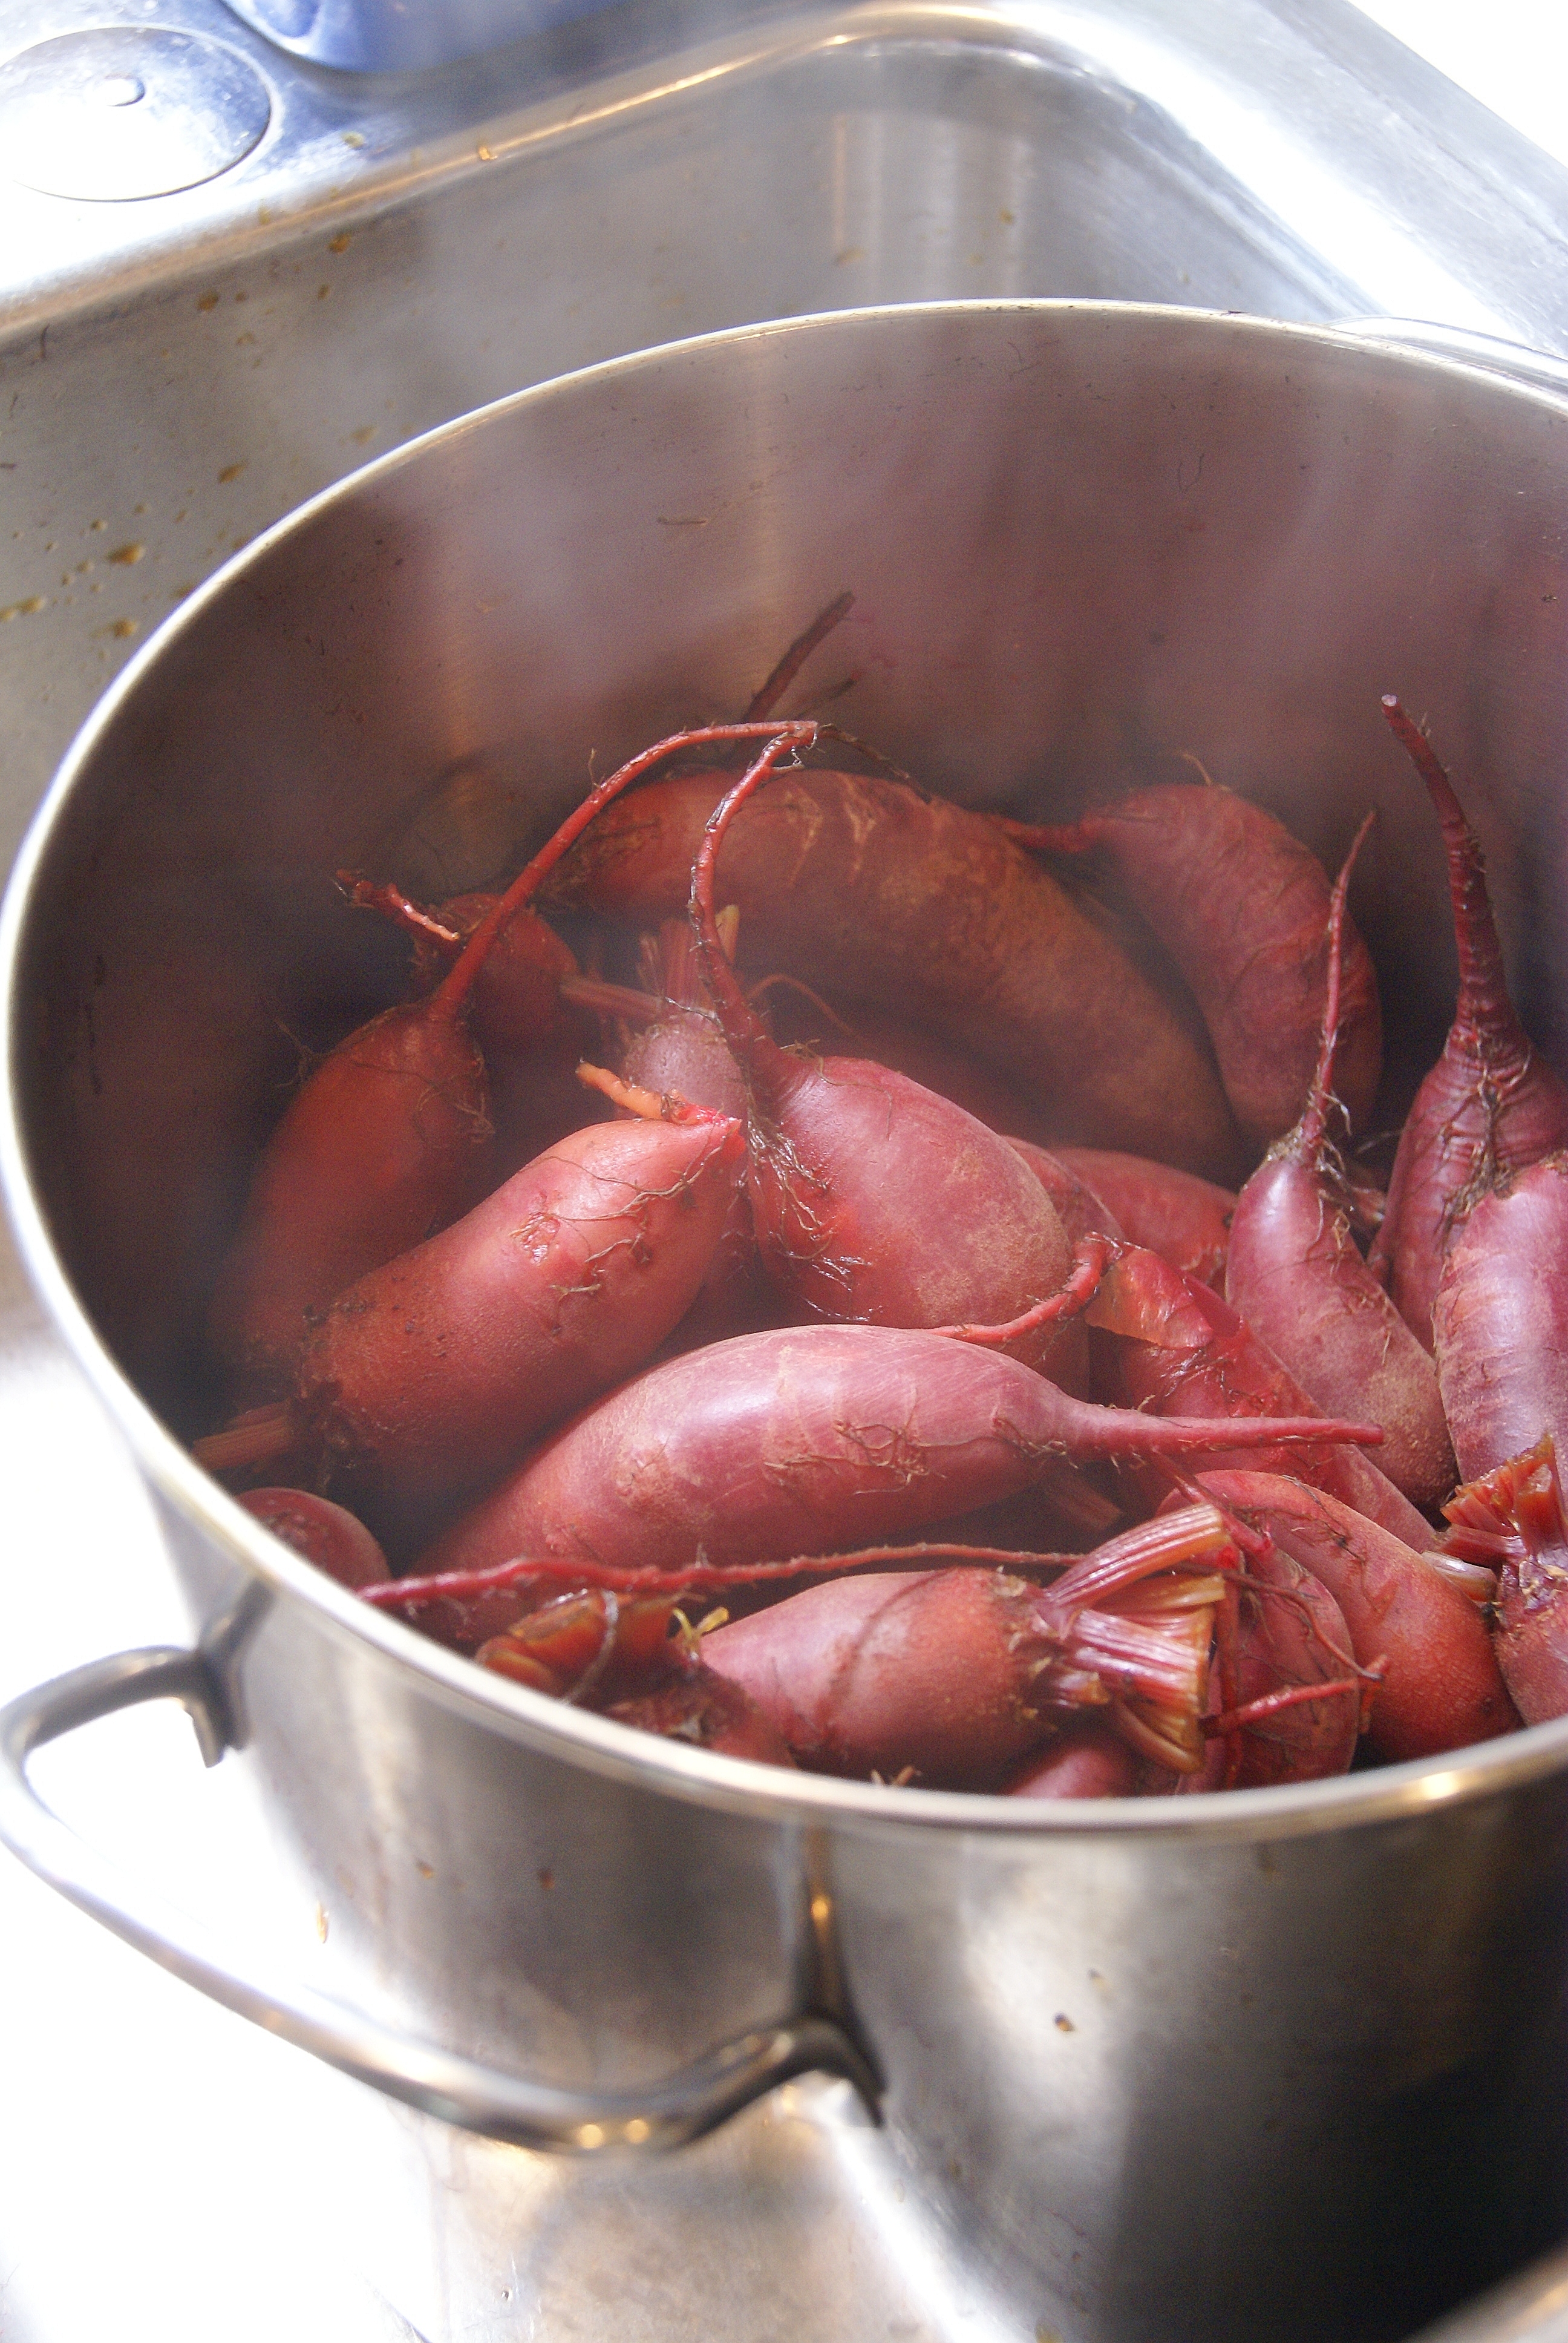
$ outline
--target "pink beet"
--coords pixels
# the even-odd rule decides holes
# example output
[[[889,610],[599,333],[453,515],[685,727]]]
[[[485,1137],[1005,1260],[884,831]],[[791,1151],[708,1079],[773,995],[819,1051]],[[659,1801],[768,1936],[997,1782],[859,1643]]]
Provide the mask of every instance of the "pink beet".
[[[1229,1411],[1237,1423],[1256,1416],[1311,1412],[1315,1403],[1231,1307],[1194,1278],[1183,1276],[1147,1249],[1130,1248],[1109,1270],[1086,1313],[1090,1324],[1117,1338],[1115,1358],[1121,1394],[1131,1405],[1176,1419]],[[1423,1544],[1430,1537],[1428,1523],[1370,1457],[1335,1444],[1269,1457],[1210,1456],[1211,1465],[1248,1463],[1261,1469],[1290,1472],[1338,1497],[1411,1544]]]
[[[238,1495],[237,1502],[286,1544],[343,1584],[354,1591],[389,1582],[391,1574],[383,1551],[372,1534],[350,1511],[316,1493],[289,1487],[256,1488]]]
[[[1534,1446],[1544,1433],[1568,1441],[1568,1156],[1557,1153],[1508,1176],[1478,1200],[1449,1249],[1432,1312],[1439,1378],[1460,1472],[1468,1483]]]
[[[1009,833],[1039,851],[1078,852],[1098,846],[1109,852],[1138,910],[1177,962],[1202,1012],[1231,1108],[1244,1137],[1255,1149],[1268,1146],[1292,1125],[1311,1080],[1326,992],[1328,880],[1317,858],[1264,810],[1211,783],[1171,783],[1144,789],[1069,826],[1030,829],[1008,823]],[[1371,1111],[1381,1071],[1381,1007],[1371,958],[1352,928],[1347,928],[1342,1091],[1352,1125],[1361,1127]]]
[[[891,1326],[992,1325],[1010,1322],[1060,1292],[1072,1263],[1072,1250],[1044,1190],[1008,1143],[950,1101],[869,1060],[805,1057],[779,1049],[744,995],[721,947],[714,915],[714,868],[729,823],[769,775],[780,751],[769,748],[729,793],[709,825],[692,872],[691,905],[706,983],[744,1080],[749,1106],[747,1184],[758,1248],[769,1276],[792,1304],[823,1317]],[[1081,1384],[1085,1369],[1081,1329],[1046,1323],[1014,1342],[1015,1353],[1067,1383]]]
[[[1281,1439],[1326,1449],[1338,1440],[1376,1440],[1376,1433],[1310,1417],[1291,1422],[1177,1422],[1078,1402],[1020,1362],[933,1332],[818,1324],[745,1336],[652,1368],[584,1412],[436,1543],[420,1562],[421,1573],[483,1570],[528,1554],[575,1555],[627,1568],[681,1568],[699,1557],[725,1565],[916,1537],[926,1523],[955,1520],[1050,1477],[1060,1457],[1280,1449]]]
[[[1346,887],[1365,824],[1332,890],[1329,989],[1319,1061],[1301,1120],[1273,1148],[1242,1190],[1232,1218],[1226,1278],[1227,1299],[1312,1399],[1332,1413],[1353,1403],[1383,1426],[1386,1436],[1378,1466],[1415,1505],[1433,1505],[1454,1485],[1455,1466],[1433,1364],[1366,1264],[1352,1233],[1355,1205],[1330,1124],[1338,1109],[1332,1083],[1340,1031],[1342,952]]]
[[[1501,1674],[1483,1618],[1475,1604],[1412,1549],[1329,1493],[1280,1475],[1245,1470],[1201,1473],[1198,1484],[1225,1506],[1263,1527],[1285,1551],[1329,1588],[1343,1616],[1356,1661],[1363,1669],[1383,1664],[1366,1733],[1370,1747],[1389,1761],[1435,1755],[1513,1731],[1519,1723]]]
[[[1459,961],[1459,990],[1455,1015],[1442,1056],[1422,1082],[1403,1128],[1390,1183],[1386,1214],[1370,1255],[1374,1269],[1388,1268],[1393,1302],[1424,1348],[1433,1348],[1432,1315],[1444,1257],[1454,1237],[1492,1184],[1568,1145],[1568,1088],[1535,1051],[1513,1007],[1487,889],[1483,854],[1442,764],[1395,698],[1382,702],[1390,725],[1415,764],[1432,799],[1444,836]]]

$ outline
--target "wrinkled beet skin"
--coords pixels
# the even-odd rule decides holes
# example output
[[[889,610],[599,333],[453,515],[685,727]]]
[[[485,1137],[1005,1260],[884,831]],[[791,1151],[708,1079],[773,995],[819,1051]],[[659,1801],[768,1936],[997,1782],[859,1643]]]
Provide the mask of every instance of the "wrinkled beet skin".
[[[1561,1454],[1568,1454],[1568,1157],[1557,1154],[1528,1167],[1480,1200],[1450,1249],[1432,1314],[1440,1383],[1461,1475],[1474,1480],[1552,1433]]]
[[[774,1068],[778,1086],[753,1112],[748,1181],[754,1228],[764,1265],[782,1294],[824,1317],[895,1327],[1005,1324],[1061,1289],[1072,1264],[1072,1249],[1049,1196],[1012,1148],[961,1109],[891,1070],[859,1060],[802,1061],[785,1054]],[[1040,1327],[1012,1343],[1013,1354],[1081,1391],[1085,1369],[1081,1330],[1072,1323]]]
[[[1321,1490],[1277,1474],[1249,1471],[1203,1471],[1201,1485],[1221,1502],[1265,1527],[1275,1541],[1330,1589],[1342,1614],[1358,1664],[1386,1659],[1387,1670],[1373,1700],[1367,1737],[1371,1749],[1389,1762],[1435,1755],[1513,1731],[1519,1722],[1503,1683],[1484,1620],[1474,1604],[1402,1542]]]
[[[1530,1592],[1522,1584],[1523,1573],[1510,1567],[1503,1572],[1496,1614],[1495,1645],[1500,1666],[1512,1697],[1525,1725],[1533,1725],[1568,1715],[1568,1580],[1559,1576],[1544,1582],[1533,1578]],[[1554,1561],[1561,1571],[1568,1556],[1559,1553]]]
[[[528,1554],[586,1554],[623,1566],[682,1567],[703,1553],[717,1564],[775,1559],[917,1536],[924,1527],[1009,1497],[1053,1470],[1059,1453],[1185,1452],[1215,1431],[1097,1409],[1071,1399],[1033,1371],[1008,1358],[930,1332],[822,1325],[746,1336],[648,1370],[555,1433],[510,1477],[439,1539],[420,1561],[420,1573],[489,1568]],[[496,1632],[522,1607],[514,1595],[485,1615],[485,1632]]]
[[[423,1523],[493,1482],[545,1427],[639,1365],[689,1309],[712,1259],[738,1180],[744,1141],[739,1123],[634,1122],[591,1125],[546,1152],[453,1226],[362,1279],[336,1301],[307,1344],[299,1376],[299,1404],[339,1472],[383,1513]]]
[[[1433,1315],[1444,1262],[1452,1242],[1485,1187],[1568,1145],[1568,1091],[1541,1060],[1529,1053],[1533,1079],[1511,1096],[1491,1077],[1482,1080],[1473,1052],[1452,1034],[1442,1056],[1426,1078],[1409,1112],[1390,1182],[1384,1227],[1373,1247],[1373,1262],[1387,1261],[1393,1302],[1424,1349],[1434,1348]]]
[[[719,862],[720,900],[739,905],[741,953],[749,966],[787,969],[812,985],[869,1000],[932,1030],[1060,1107],[1062,1136],[1164,1155],[1190,1169],[1224,1175],[1235,1165],[1236,1131],[1213,1070],[1156,992],[1108,937],[1081,916],[1056,883],[986,819],[886,780],[811,770],[784,775],[739,816]],[[724,777],[702,774],[652,783],[608,809],[567,857],[548,890],[555,900],[644,921],[682,908],[705,822],[729,784]]]
[[[638,1729],[685,1742],[711,1752],[793,1769],[795,1761],[773,1722],[742,1688],[705,1665],[697,1665],[672,1676],[658,1686],[608,1706],[603,1713]]]
[[[1232,1221],[1226,1278],[1227,1300],[1312,1400],[1335,1415],[1352,1403],[1385,1431],[1377,1467],[1415,1506],[1434,1506],[1454,1485],[1455,1465],[1433,1364],[1367,1267],[1352,1236],[1348,1201],[1332,1175],[1293,1155],[1280,1152],[1265,1161],[1242,1191]]]
[[[1446,1252],[1477,1202],[1490,1187],[1568,1145],[1568,1088],[1534,1049],[1513,1008],[1488,890],[1483,848],[1441,763],[1396,701],[1385,698],[1384,710],[1428,789],[1442,829],[1453,916],[1459,980],[1455,1014],[1442,1054],[1421,1085],[1402,1133],[1390,1183],[1385,1217],[1372,1248],[1372,1267],[1387,1281],[1395,1303],[1424,1349],[1434,1348],[1433,1312]]]

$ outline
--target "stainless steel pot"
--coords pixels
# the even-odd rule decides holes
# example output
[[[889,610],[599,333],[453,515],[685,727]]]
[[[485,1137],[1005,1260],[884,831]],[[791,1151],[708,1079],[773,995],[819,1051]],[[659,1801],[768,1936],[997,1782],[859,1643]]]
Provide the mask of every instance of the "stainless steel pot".
[[[146,646],[75,744],[25,852],[4,919],[10,1093],[3,1171],[25,1258],[156,1489],[201,1634],[197,1654],[123,1655],[10,1711],[4,1829],[27,1858],[181,1974],[400,2096],[499,2137],[589,2153],[670,2146],[803,2065],[836,2067],[881,2106],[886,2203],[956,2238],[992,2332],[1096,2343],[1397,2336],[1568,2230],[1568,1723],[1467,1754],[1296,1791],[1052,1810],[779,1775],[640,1737],[483,1674],[362,1606],[281,1549],[192,1464],[178,1437],[204,1423],[201,1293],[299,1032],[380,999],[389,972],[330,886],[334,870],[402,857],[473,884],[618,756],[678,719],[739,707],[792,627],[847,583],[859,600],[824,668],[858,669],[851,721],[937,788],[1047,813],[1196,755],[1333,856],[1370,800],[1384,809],[1362,889],[1390,1011],[1392,1110],[1437,1047],[1450,1011],[1452,962],[1438,841],[1376,710],[1387,688],[1429,716],[1487,838],[1522,1009],[1560,1061],[1568,982],[1561,780],[1568,739],[1568,403],[1463,365],[1322,331],[1162,309],[1044,303],[900,308],[753,328],[612,363],[455,423],[329,491],[235,560]],[[246,1744],[333,1907],[337,1998],[266,1983],[111,1878],[28,1797],[23,1768],[36,1742],[133,1698],[184,1698],[213,1753]]]

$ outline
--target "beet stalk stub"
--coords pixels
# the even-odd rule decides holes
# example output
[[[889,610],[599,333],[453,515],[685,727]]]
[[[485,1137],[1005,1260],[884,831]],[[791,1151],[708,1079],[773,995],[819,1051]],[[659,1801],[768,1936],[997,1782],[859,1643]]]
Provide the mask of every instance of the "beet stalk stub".
[[[359,1280],[327,1311],[306,1347],[289,1421],[296,1445],[368,1511],[387,1534],[419,1535],[510,1466],[543,1429],[643,1363],[680,1320],[701,1284],[734,1195],[744,1150],[739,1124],[690,1109],[685,1118],[594,1124],[550,1149],[450,1228]],[[243,1463],[246,1434],[264,1428],[255,1415],[196,1451],[215,1470]]]
[[[1297,1413],[1310,1415],[1316,1404],[1229,1304],[1191,1276],[1184,1276],[1147,1249],[1130,1248],[1110,1268],[1085,1314],[1091,1324],[1117,1338],[1116,1363],[1123,1395],[1131,1405],[1162,1417],[1185,1418],[1230,1411],[1236,1427],[1250,1418]],[[1429,1524],[1370,1457],[1332,1443],[1268,1457],[1214,1453],[1208,1460],[1212,1466],[1244,1463],[1293,1474],[1334,1494],[1410,1544],[1430,1541]]]
[[[728,841],[719,874],[721,898],[740,907],[742,954],[756,967],[784,970],[843,999],[865,999],[930,1028],[1048,1101],[1064,1134],[1095,1144],[1126,1147],[1222,1177],[1234,1170],[1238,1137],[1212,1066],[1146,978],[992,820],[886,779],[814,770],[793,774],[749,808]],[[551,882],[553,900],[647,923],[683,907],[706,822],[729,783],[709,772],[654,784],[596,823]]]
[[[769,1275],[789,1302],[819,1316],[891,1326],[995,1326],[1011,1322],[1062,1288],[1073,1252],[1049,1196],[1010,1144],[952,1102],[871,1061],[805,1057],[779,1049],[743,994],[717,935],[713,897],[715,863],[732,820],[770,774],[771,749],[731,789],[709,821],[692,871],[690,907],[705,978],[731,1051],[744,1076],[749,1102],[748,1190],[757,1245]],[[1052,1322],[1019,1335],[1013,1352],[1069,1385],[1085,1381],[1082,1329]]]
[[[1496,1613],[1495,1651],[1509,1692],[1526,1725],[1540,1724],[1568,1714],[1568,1533],[1553,1438],[1547,1434],[1533,1450],[1507,1461],[1488,1475],[1462,1488],[1448,1511],[1473,1523],[1488,1520],[1512,1549],[1503,1560]]]
[[[312,1312],[322,1309],[356,1280],[450,1222],[485,1191],[484,1157],[492,1137],[485,1063],[467,1026],[473,991],[498,938],[595,814],[662,759],[683,748],[764,738],[801,748],[816,741],[817,726],[711,726],[656,743],[593,789],[482,919],[430,997],[385,1011],[338,1045],[307,1079],[261,1153],[234,1242],[218,1274],[208,1319],[214,1346],[246,1393],[272,1396],[287,1390]]]
[[[1378,1466],[1415,1505],[1433,1505],[1454,1485],[1455,1465],[1433,1364],[1364,1262],[1352,1234],[1353,1201],[1331,1128],[1341,991],[1342,926],[1349,874],[1368,825],[1364,823],[1333,890],[1330,918],[1331,945],[1329,990],[1319,1061],[1302,1119],[1271,1150],[1242,1190],[1232,1218],[1226,1281],[1227,1298],[1314,1402],[1335,1413],[1352,1403],[1382,1425],[1386,1436]]]
[[[1052,1725],[1089,1714],[1107,1717],[1141,1749],[1183,1771],[1201,1762],[1198,1721],[1205,1696],[1213,1607],[1223,1587],[1214,1570],[1235,1555],[1214,1508],[1202,1503],[1139,1528],[1076,1564],[1047,1590],[999,1572],[959,1570],[847,1578],[807,1591],[704,1638],[705,1664],[743,1688],[770,1719],[799,1764],[831,1773],[911,1779],[928,1787],[994,1787]],[[1125,1588],[1151,1595],[1157,1584],[1171,1607],[1150,1601],[1127,1616],[1113,1604]]]
[[[1312,1075],[1327,986],[1328,878],[1317,858],[1268,812],[1209,782],[1156,785],[1060,829],[1005,825],[1033,850],[1061,853],[1104,847],[1139,910],[1178,964],[1202,1011],[1231,1109],[1251,1149],[1267,1147],[1293,1125]],[[1341,1085],[1352,1127],[1362,1128],[1372,1110],[1382,1069],[1382,1021],[1375,971],[1360,936],[1347,924]],[[1138,1150],[1201,1172],[1214,1169],[1171,1153],[1155,1140]]]
[[[1202,1472],[1198,1484],[1224,1506],[1266,1529],[1278,1544],[1328,1587],[1342,1614],[1358,1666],[1382,1672],[1365,1734],[1370,1749],[1389,1762],[1435,1755],[1513,1731],[1518,1721],[1503,1681],[1485,1624],[1473,1602],[1402,1542],[1325,1493],[1279,1474],[1244,1471]]]
[[[1244,1556],[1244,1574],[1230,1586],[1218,1618],[1216,1660],[1211,1674],[1210,1738],[1202,1768],[1178,1783],[1180,1794],[1271,1785],[1334,1776],[1348,1771],[1359,1739],[1363,1694],[1346,1620],[1327,1587],[1266,1535]],[[1211,1731],[1230,1715],[1239,1719],[1232,1731]]]
[[[1424,1080],[1403,1127],[1390,1183],[1386,1214],[1369,1257],[1374,1269],[1390,1265],[1392,1300],[1424,1348],[1433,1348],[1432,1313],[1445,1252],[1476,1204],[1493,1184],[1568,1146],[1568,1088],[1535,1051],[1513,1007],[1490,902],[1482,848],[1435,754],[1395,699],[1384,697],[1384,714],[1429,789],[1443,832],[1461,976],[1455,1016],[1442,1055]],[[1539,1423],[1519,1445],[1529,1445],[1543,1429]]]
[[[1437,1291],[1433,1317],[1440,1384],[1461,1473],[1471,1482],[1535,1445],[1545,1433],[1560,1443],[1568,1443],[1568,1157],[1559,1153],[1517,1172],[1479,1200],[1451,1245]]]
[[[647,1371],[568,1424],[421,1557],[420,1574],[492,1567],[528,1554],[578,1554],[628,1568],[749,1562],[904,1538],[1020,1491],[1049,1473],[1060,1456],[1201,1452],[1300,1440],[1377,1439],[1376,1431],[1298,1419],[1292,1424],[1171,1422],[1078,1402],[1017,1361],[932,1332],[820,1324],[743,1336]]]

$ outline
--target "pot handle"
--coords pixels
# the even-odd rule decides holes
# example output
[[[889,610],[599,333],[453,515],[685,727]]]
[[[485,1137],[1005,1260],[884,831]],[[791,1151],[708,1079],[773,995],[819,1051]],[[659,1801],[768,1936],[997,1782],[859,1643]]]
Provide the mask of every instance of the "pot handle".
[[[879,2085],[864,2056],[835,2020],[802,2012],[729,2043],[659,2082],[633,2091],[577,2092],[527,2081],[431,2046],[407,2040],[342,2003],[297,1984],[283,1989],[245,1975],[202,1927],[144,1897],[41,1802],[27,1775],[33,1751],[83,1725],[149,1701],[176,1698],[191,1716],[206,1764],[216,1765],[231,1738],[226,1702],[216,1677],[199,1651],[166,1647],[126,1652],[95,1662],[20,1696],[0,1711],[0,1838],[41,1878],[159,1965],[235,2012],[398,2100],[480,2135],[534,2150],[572,2155],[622,2151],[659,2154],[699,2138],[778,2085],[804,2071],[823,2070],[850,2082],[876,2117]]]
[[[1568,397],[1568,360],[1501,337],[1433,322],[1399,317],[1377,317],[1335,320],[1335,331],[1450,358],[1493,372],[1531,387]]]

